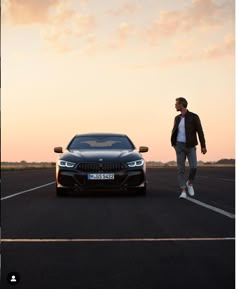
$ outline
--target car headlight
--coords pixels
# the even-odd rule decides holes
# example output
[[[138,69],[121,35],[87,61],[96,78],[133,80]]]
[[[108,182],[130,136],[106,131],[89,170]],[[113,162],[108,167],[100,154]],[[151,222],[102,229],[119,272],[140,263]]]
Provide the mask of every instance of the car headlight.
[[[73,168],[75,165],[75,163],[63,160],[59,160],[58,163],[59,166],[62,167]]]
[[[143,159],[139,159],[139,160],[129,162],[126,164],[130,167],[136,167],[143,166],[144,162],[144,160]]]

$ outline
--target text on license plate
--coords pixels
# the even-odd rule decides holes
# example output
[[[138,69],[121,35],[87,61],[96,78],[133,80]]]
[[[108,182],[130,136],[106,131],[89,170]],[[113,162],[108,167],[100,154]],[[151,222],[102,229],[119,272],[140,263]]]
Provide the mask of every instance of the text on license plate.
[[[97,174],[93,173],[95,174],[88,174],[88,180],[114,180],[114,173],[95,173]]]

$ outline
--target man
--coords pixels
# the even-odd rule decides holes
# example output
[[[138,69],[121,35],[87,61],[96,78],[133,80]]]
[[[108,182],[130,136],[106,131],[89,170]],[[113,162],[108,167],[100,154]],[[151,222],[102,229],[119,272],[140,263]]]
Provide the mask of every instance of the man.
[[[174,124],[171,137],[171,145],[175,148],[177,160],[178,174],[178,181],[181,191],[180,198],[187,198],[186,189],[187,189],[189,195],[194,196],[193,182],[195,178],[197,169],[197,165],[196,146],[198,144],[197,137],[197,133],[200,143],[201,147],[201,151],[204,155],[207,152],[204,135],[200,119],[198,115],[187,110],[188,103],[186,99],[182,97],[176,99],[176,103],[175,106],[176,110],[181,113],[175,117]],[[186,156],[189,163],[189,173],[188,178],[186,183],[185,179],[185,166]]]

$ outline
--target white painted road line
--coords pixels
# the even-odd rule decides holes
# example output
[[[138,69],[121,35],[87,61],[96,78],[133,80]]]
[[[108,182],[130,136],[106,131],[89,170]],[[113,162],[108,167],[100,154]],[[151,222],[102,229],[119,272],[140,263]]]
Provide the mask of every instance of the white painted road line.
[[[5,197],[1,198],[1,202],[3,200],[9,199],[22,194],[32,191],[48,186],[53,185],[51,184],[55,184],[55,182],[56,181],[52,182],[39,186],[26,190],[10,195]]]
[[[175,241],[173,242],[182,241],[234,241],[236,237],[194,237],[190,238],[88,238],[60,239],[29,239],[1,239],[0,241],[3,243],[44,243],[75,242],[164,242]]]
[[[235,179],[221,178],[215,178],[213,179],[224,181],[228,181],[235,182]],[[209,176],[198,176],[198,178],[209,178]]]
[[[221,214],[233,219],[235,218],[235,215],[226,211],[213,206],[207,204],[197,200],[190,197],[186,197],[186,200],[190,201],[199,205],[206,208],[214,211]]]
[[[229,179],[219,178],[215,178],[219,180],[228,181],[235,182],[235,180],[233,179]]]

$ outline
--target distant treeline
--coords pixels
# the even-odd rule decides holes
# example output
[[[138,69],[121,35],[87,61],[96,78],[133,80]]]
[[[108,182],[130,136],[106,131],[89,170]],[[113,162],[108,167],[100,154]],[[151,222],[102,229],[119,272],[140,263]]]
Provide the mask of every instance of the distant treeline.
[[[37,169],[54,168],[55,166],[55,162],[32,162],[22,161],[20,162],[1,162],[1,169],[4,170],[8,170],[25,169]]]
[[[221,159],[217,161],[208,162],[198,161],[198,166],[211,165],[213,166],[214,165],[218,166],[223,165],[229,165],[234,166],[235,164],[235,159]],[[177,165],[176,161],[162,162],[152,161],[148,161],[147,164],[147,166],[151,167],[154,166],[175,166]]]
[[[0,163],[3,165],[30,165],[28,164],[33,165],[55,165],[55,162],[29,162],[25,161],[15,162],[6,162],[4,161]]]
[[[1,162],[1,167],[2,169],[7,168],[48,168],[55,167],[55,162],[29,162],[22,160],[24,161],[16,162]],[[222,165],[226,165],[234,166],[235,164],[235,159],[221,159],[217,161],[208,162],[198,161],[198,166],[206,166],[210,165],[214,166],[214,165],[218,166]],[[176,161],[163,162],[153,161],[147,161],[147,167],[155,167],[157,166],[162,167],[177,166]]]

